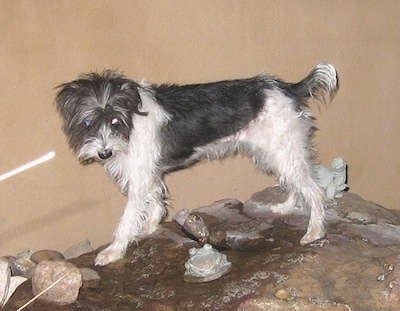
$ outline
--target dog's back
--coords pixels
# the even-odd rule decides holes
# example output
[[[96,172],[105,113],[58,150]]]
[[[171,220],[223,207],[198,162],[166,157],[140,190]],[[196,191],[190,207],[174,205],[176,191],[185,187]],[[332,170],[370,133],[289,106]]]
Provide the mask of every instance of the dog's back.
[[[246,79],[228,80],[203,84],[181,85],[169,85],[153,86],[155,99],[171,120],[163,126],[160,131],[162,146],[162,166],[168,167],[167,171],[187,166],[205,158],[219,158],[237,151],[237,139],[234,146],[228,143],[233,141],[227,137],[233,138],[262,118],[262,114],[267,109],[273,110],[265,104],[275,96],[282,96],[287,99],[279,102],[285,102],[289,107],[288,108],[305,115],[311,115],[307,109],[307,102],[310,97],[319,101],[324,101],[326,97],[332,97],[338,89],[338,80],[335,68],[331,64],[323,63],[315,67],[306,78],[297,83],[288,83],[270,76],[262,75]],[[214,149],[215,141],[221,146],[220,141],[226,141],[222,148]],[[277,110],[273,115],[269,113],[270,117],[279,117]],[[285,106],[279,106],[278,109],[284,110]],[[273,125],[273,121],[269,122]]]

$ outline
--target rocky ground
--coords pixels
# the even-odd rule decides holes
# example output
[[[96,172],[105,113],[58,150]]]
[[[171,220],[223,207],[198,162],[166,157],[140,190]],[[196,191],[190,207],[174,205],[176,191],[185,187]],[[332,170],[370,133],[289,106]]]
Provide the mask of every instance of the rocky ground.
[[[227,258],[232,264],[232,268],[228,273],[213,281],[202,283],[189,283],[184,281],[185,263],[189,257],[189,248],[201,246],[175,222],[167,222],[152,236],[141,242],[138,247],[134,245],[130,247],[125,259],[105,267],[94,267],[93,262],[98,250],[68,261],[81,268],[92,268],[100,275],[100,279],[85,281],[80,289],[78,299],[73,303],[59,308],[37,300],[28,306],[24,310],[182,310],[291,310],[295,311],[328,310],[379,311],[400,310],[400,211],[389,210],[363,199],[355,194],[347,193],[328,210],[327,233],[326,239],[301,247],[299,242],[307,226],[307,217],[300,214],[281,216],[269,212],[267,203],[283,201],[285,194],[278,188],[269,188],[253,195],[251,199],[243,204],[237,200],[227,199],[196,210],[195,214],[202,217],[210,234],[210,240]],[[29,280],[20,286],[2,310],[16,310],[33,297],[31,281]]]

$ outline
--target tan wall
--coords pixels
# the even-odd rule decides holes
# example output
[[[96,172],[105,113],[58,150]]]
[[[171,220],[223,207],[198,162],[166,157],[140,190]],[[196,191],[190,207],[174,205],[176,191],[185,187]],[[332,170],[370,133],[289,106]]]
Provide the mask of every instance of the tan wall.
[[[341,88],[331,106],[314,109],[319,129],[316,139],[322,164],[328,165],[335,156],[343,156],[348,162],[351,191],[387,207],[399,209],[400,166],[399,127],[400,39],[400,1],[388,1],[227,1],[97,1],[16,0],[0,2],[0,173],[8,171],[52,150],[57,153],[54,159],[30,170],[0,182],[0,254],[13,254],[27,248],[53,248],[61,251],[79,240],[90,239],[95,247],[110,241],[115,224],[122,211],[125,199],[109,181],[99,166],[81,167],[67,146],[60,128],[60,121],[52,105],[55,85],[75,78],[79,73],[107,68],[118,68],[134,79],[146,79],[153,82],[190,83],[251,76],[263,72],[276,74],[290,81],[298,81],[320,61],[331,61],[339,70]],[[252,193],[276,182],[254,171],[248,160],[240,158],[210,163],[168,176],[167,180],[176,210],[201,206],[231,196],[245,201]]]

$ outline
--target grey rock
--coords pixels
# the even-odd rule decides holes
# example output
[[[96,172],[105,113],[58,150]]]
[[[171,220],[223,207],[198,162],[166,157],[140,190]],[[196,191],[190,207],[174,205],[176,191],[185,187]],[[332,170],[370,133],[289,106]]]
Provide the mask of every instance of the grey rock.
[[[94,270],[89,268],[83,267],[84,268],[80,268],[82,275],[82,279],[83,281],[98,280],[101,278],[99,274]]]
[[[76,258],[84,254],[89,253],[93,251],[90,241],[86,240],[84,240],[74,245],[67,249],[64,253],[64,257],[67,259]]]
[[[11,275],[14,276],[22,276],[28,279],[31,275],[31,271],[35,264],[36,263],[32,262],[30,258],[34,251],[30,249],[27,249],[20,253],[15,256],[6,256],[3,258],[7,259],[10,265],[11,271]]]

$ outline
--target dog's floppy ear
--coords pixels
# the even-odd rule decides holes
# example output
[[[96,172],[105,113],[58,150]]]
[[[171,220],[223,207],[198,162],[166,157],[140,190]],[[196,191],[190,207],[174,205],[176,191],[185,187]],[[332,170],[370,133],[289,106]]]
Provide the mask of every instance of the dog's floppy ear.
[[[56,107],[56,108],[60,114],[66,117],[68,117],[70,113],[74,113],[71,111],[72,107],[72,101],[77,98],[78,93],[80,88],[77,82],[73,81],[68,83],[64,83],[56,87],[58,91],[56,95],[55,101],[54,103]]]
[[[142,116],[146,116],[149,114],[146,112],[141,111],[142,105],[141,96],[140,98],[139,90],[138,92],[140,85],[135,82],[126,78],[121,79],[124,80],[119,85],[120,90],[126,95],[126,98],[133,109],[134,113],[135,113]]]

